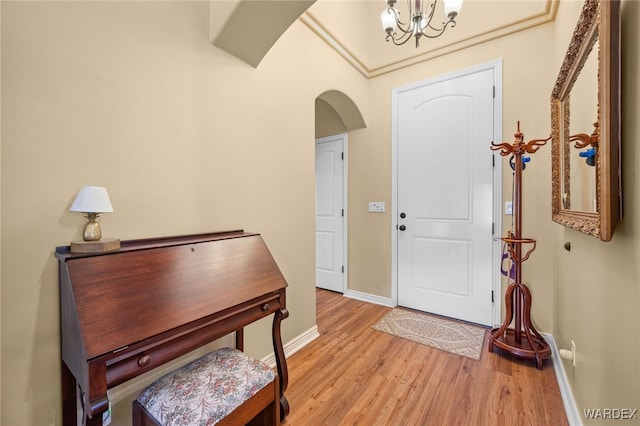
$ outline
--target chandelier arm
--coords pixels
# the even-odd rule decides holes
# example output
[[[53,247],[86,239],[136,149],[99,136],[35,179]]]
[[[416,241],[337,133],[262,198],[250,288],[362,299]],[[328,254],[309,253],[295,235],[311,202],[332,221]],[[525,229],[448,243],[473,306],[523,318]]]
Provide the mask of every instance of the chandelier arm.
[[[428,27],[435,31],[438,31],[443,32],[448,26],[455,27],[456,25],[456,21],[452,19],[449,20],[441,23],[442,27],[438,28],[436,28],[429,24]]]
[[[405,34],[409,34],[413,33],[412,27],[410,25],[398,22],[397,25],[396,31],[398,31],[402,32],[403,36]]]
[[[437,0],[434,1],[434,2],[429,5],[430,9],[428,15],[424,15],[424,12],[423,14],[425,20],[426,18],[427,25],[429,25],[434,15],[436,6]]]
[[[406,0],[408,12],[408,17],[409,21],[405,23],[398,18],[396,21],[398,27],[404,34],[413,33],[413,29],[414,25],[413,20],[413,16],[415,12],[413,9],[412,0]],[[397,16],[399,17],[400,13],[399,10]]]
[[[396,13],[396,29],[400,30],[403,34],[411,33],[412,32],[412,28],[410,23],[406,23],[400,20],[398,17],[400,13],[398,10]]]
[[[429,25],[428,28],[429,28],[436,33],[427,34],[424,29],[422,32],[422,36],[429,38],[436,38],[443,34],[447,27],[452,26],[450,27],[455,27],[456,23],[455,22],[451,20],[447,22],[443,22],[443,27],[441,28],[437,28],[437,29]]]
[[[410,0],[406,0],[407,6],[409,12],[408,16],[411,17],[412,17],[413,13],[412,1]]]
[[[394,44],[401,45],[405,43],[409,39],[413,36],[413,26],[409,24],[403,22],[397,19],[396,22],[396,30],[391,34],[387,34],[387,40],[390,36],[394,40]],[[397,38],[398,30],[401,34],[401,36]],[[400,40],[399,44],[395,40]],[[407,37],[407,39],[403,38]]]
[[[396,38],[396,34],[395,32],[392,34],[388,34],[385,39],[387,42],[391,40],[393,44],[398,46],[402,45],[406,43],[412,38],[411,34],[413,34],[411,32],[407,32],[403,33],[400,37]]]
[[[449,22],[442,22],[441,24],[442,26],[437,28],[433,26],[432,26],[430,22],[429,23],[425,29],[423,32],[426,31],[426,28],[428,28],[432,30],[433,31],[438,32],[441,34],[446,28],[451,21],[447,21]]]

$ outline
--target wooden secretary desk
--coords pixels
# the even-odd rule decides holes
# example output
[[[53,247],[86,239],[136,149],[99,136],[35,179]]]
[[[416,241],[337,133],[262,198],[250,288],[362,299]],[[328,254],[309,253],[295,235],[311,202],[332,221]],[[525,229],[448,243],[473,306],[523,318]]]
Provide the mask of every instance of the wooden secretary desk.
[[[63,425],[76,425],[79,399],[84,424],[101,425],[103,412],[109,407],[107,390],[203,345],[235,331],[237,348],[243,350],[243,327],[257,320],[273,314],[272,341],[280,383],[281,418],[287,417],[289,406],[284,394],[288,383],[288,372],[282,344],[280,326],[281,320],[288,317],[285,293],[287,284],[261,236],[238,231],[139,240],[123,241],[119,250],[100,254],[72,254],[68,246],[56,247],[60,280]]]

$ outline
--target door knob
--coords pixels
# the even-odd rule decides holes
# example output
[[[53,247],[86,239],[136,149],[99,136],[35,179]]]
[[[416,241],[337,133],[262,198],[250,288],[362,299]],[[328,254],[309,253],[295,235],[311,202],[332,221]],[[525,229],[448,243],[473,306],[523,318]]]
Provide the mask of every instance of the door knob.
[[[404,225],[400,225],[398,229],[401,231],[405,231],[406,230],[406,226]]]
[[[404,219],[405,217],[406,219],[406,215],[403,211],[401,214],[400,212],[400,217]]]

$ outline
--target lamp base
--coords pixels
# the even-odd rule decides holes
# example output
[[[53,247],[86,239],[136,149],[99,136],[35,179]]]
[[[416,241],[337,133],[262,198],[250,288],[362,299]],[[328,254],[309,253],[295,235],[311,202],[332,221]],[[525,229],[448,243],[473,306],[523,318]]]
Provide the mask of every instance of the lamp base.
[[[70,248],[71,253],[99,253],[112,251],[120,249],[120,239],[114,238],[105,238],[98,241],[85,241],[71,242]]]

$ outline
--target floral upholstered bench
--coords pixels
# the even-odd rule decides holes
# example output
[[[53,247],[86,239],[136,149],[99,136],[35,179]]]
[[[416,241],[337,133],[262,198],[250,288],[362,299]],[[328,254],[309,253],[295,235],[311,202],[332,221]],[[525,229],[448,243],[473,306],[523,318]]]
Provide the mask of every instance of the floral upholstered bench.
[[[163,426],[256,425],[280,425],[280,410],[278,376],[269,366],[248,356],[239,350],[228,348],[223,348],[212,352],[160,378],[144,389],[133,403],[133,426],[159,425]]]

